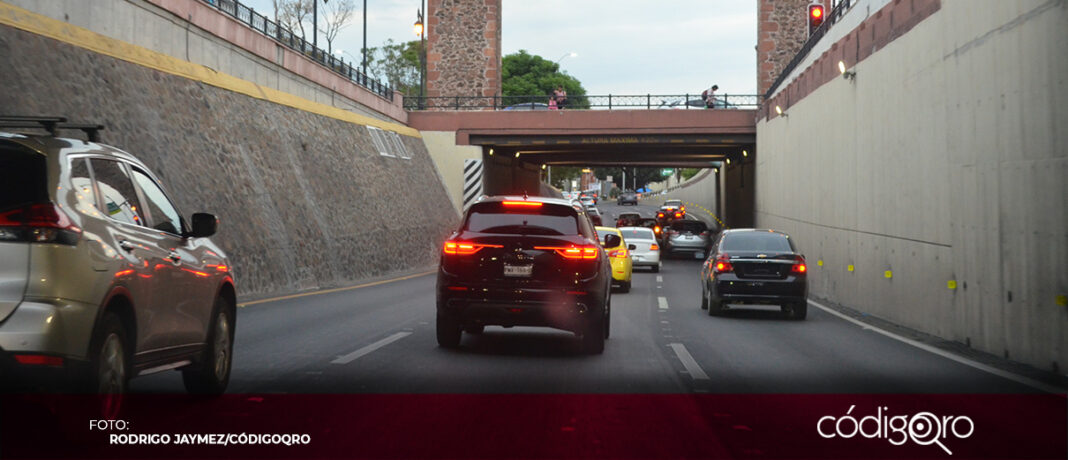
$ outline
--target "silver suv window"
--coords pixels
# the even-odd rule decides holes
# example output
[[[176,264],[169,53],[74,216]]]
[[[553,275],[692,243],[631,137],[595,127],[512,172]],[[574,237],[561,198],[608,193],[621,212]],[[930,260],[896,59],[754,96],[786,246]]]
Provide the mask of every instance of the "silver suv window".
[[[150,219],[149,224],[152,228],[174,234],[180,235],[182,226],[179,213],[159,186],[143,171],[133,168],[133,175],[144,196]]]
[[[94,175],[105,207],[104,213],[113,219],[135,225],[144,225],[144,219],[140,211],[141,207],[126,168],[120,162],[104,159],[92,158],[91,163]]]

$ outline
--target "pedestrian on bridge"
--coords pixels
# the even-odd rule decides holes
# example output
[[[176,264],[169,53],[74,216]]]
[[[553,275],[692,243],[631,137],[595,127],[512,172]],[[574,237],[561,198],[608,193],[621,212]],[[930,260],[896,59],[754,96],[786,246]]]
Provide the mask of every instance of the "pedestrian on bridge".
[[[562,85],[558,85],[553,92],[552,100],[554,100],[558,109],[563,110],[567,104],[567,94]]]
[[[710,88],[703,91],[702,94],[702,98],[707,108],[712,109],[715,105],[714,91],[718,90],[718,85],[713,84]]]

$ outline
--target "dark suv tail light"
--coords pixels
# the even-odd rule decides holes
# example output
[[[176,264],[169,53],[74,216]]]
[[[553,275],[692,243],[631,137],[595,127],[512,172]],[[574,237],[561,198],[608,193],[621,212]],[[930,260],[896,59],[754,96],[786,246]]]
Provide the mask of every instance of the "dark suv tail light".
[[[540,250],[551,250],[567,259],[584,260],[590,260],[597,259],[598,253],[598,248],[593,246],[581,246],[559,247],[537,246],[533,249]]]
[[[443,253],[451,255],[472,255],[484,248],[502,248],[502,245],[483,244],[479,244],[461,241],[445,241],[443,249]]]
[[[791,267],[791,271],[794,273],[798,273],[803,274],[807,272],[807,267],[805,263],[804,262],[800,262],[795,264]]]
[[[70,219],[57,205],[50,203],[38,203],[0,213],[0,241],[15,241],[35,243],[55,243],[75,246],[83,230],[73,224]]]

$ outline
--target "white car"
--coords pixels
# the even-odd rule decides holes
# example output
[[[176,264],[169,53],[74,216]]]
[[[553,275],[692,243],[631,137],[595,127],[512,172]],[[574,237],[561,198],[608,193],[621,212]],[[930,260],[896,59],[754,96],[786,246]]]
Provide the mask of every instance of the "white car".
[[[654,273],[660,271],[661,265],[659,245],[653,230],[645,227],[621,227],[619,229],[623,236],[624,241],[636,247],[630,251],[633,267],[650,267]]]

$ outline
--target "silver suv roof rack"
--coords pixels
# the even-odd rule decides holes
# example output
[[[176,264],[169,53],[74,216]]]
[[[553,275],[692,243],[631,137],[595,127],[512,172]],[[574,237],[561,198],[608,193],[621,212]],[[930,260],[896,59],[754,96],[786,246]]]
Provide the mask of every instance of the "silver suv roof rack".
[[[91,142],[99,142],[100,138],[99,132],[105,129],[105,125],[99,124],[73,123],[68,123],[66,117],[36,116],[22,116],[0,115],[0,128],[16,128],[43,129],[53,136],[58,136],[58,129],[70,129],[83,131]]]

